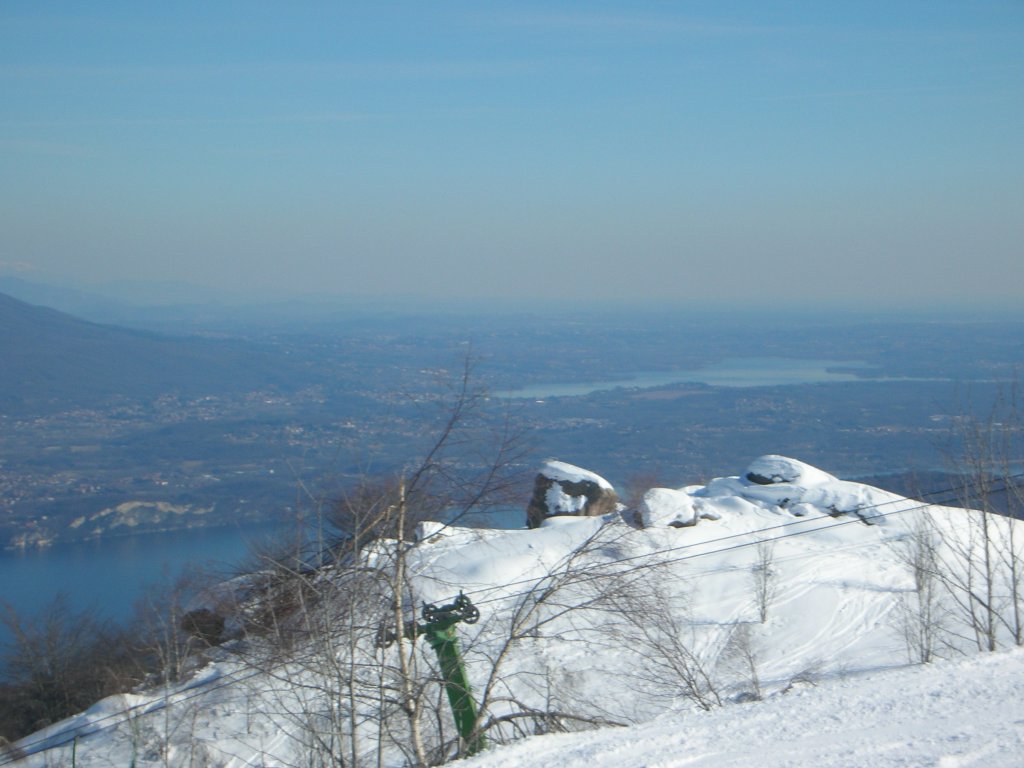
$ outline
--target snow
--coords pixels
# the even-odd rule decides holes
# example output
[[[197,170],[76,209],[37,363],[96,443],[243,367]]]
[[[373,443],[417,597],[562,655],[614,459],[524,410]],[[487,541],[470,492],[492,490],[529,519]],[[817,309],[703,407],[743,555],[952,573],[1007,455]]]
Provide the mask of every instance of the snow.
[[[965,511],[931,507],[869,486],[847,482],[793,459],[773,455],[759,458],[740,476],[717,478],[703,485],[650,489],[638,510],[641,527],[628,515],[550,518],[535,530],[473,530],[425,522],[407,556],[417,602],[445,603],[462,590],[482,611],[478,625],[459,625],[469,677],[478,686],[486,679],[514,617],[528,615],[535,624],[506,649],[500,699],[544,707],[553,690],[564,699],[563,706],[631,726],[536,737],[490,751],[461,765],[489,768],[548,766],[750,766],[903,766],[1020,765],[1024,735],[1024,651],[1014,651],[911,667],[899,626],[900,606],[914,583],[900,551],[921,515],[928,515],[947,541],[964,541]],[[214,653],[215,659],[190,681],[167,691],[107,699],[88,711],[25,740],[36,748],[60,743],[73,726],[81,734],[76,759],[82,768],[130,763],[145,712],[160,712],[160,727],[202,743],[213,764],[229,767],[299,764],[294,727],[279,717],[298,693],[280,685],[295,673],[270,675]],[[683,690],[670,658],[643,642],[645,635],[683,642],[713,680],[724,706],[703,712]],[[593,472],[552,460],[541,471],[551,479],[611,486]],[[773,590],[764,623],[752,585],[763,554],[768,553]],[[592,603],[603,584],[622,584],[615,609],[560,613],[564,607]],[[740,637],[754,662],[762,702],[740,703],[753,693],[752,674],[736,663]],[[398,543],[381,541],[365,550],[365,565],[375,568]],[[168,745],[171,765],[188,765],[193,756],[185,740]],[[60,749],[30,756],[25,767],[59,763]],[[569,510],[576,501],[562,493],[550,507]],[[750,473],[773,480],[769,485],[750,481]],[[134,707],[131,718],[119,715],[128,700]]]
[[[683,527],[695,524],[697,518],[693,498],[683,490],[676,490],[664,488],[652,488],[646,492],[642,498],[639,511],[643,527],[678,525]]]
[[[790,509],[790,514],[804,515],[815,509],[832,514],[854,514],[866,521],[880,522],[892,515],[916,506],[916,502],[885,491],[858,483],[840,480],[818,469],[798,461],[779,456],[770,455],[761,457],[750,465],[743,477],[715,478],[704,488],[686,489],[695,496],[726,500],[743,499],[764,505]],[[761,484],[748,479],[750,474],[774,478],[771,484]]]
[[[613,490],[613,486],[609,482],[599,475],[590,471],[565,462],[554,460],[547,460],[542,467],[539,474],[552,480],[575,483],[588,481],[594,483],[604,490]]]
[[[552,515],[574,515],[583,510],[587,503],[586,495],[571,496],[565,492],[560,484],[554,482],[547,490],[545,494],[545,500],[548,509]]]
[[[807,487],[834,482],[836,478],[812,466],[791,458],[773,454],[759,457],[750,464],[746,470],[745,477],[756,476],[767,479],[774,483],[784,483],[797,484]]]
[[[765,701],[729,706],[708,712],[668,712],[647,723],[630,727],[534,737],[461,763],[466,768],[641,768],[686,766],[690,768],[849,768],[856,765],[889,768],[908,766],[1018,768],[1024,757],[1024,652],[1020,649],[994,655],[834,680],[778,694]]]

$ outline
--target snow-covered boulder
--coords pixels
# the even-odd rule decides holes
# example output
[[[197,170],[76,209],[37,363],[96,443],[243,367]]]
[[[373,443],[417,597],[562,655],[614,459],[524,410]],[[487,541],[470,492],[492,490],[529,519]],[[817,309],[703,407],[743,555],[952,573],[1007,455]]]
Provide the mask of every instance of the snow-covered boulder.
[[[841,480],[817,468],[794,459],[777,455],[765,455],[751,463],[742,477],[735,476],[715,478],[705,487],[687,489],[699,504],[701,498],[707,498],[712,505],[719,507],[728,500],[742,499],[767,509],[784,510],[797,517],[824,513],[831,516],[854,515],[871,524],[881,522],[904,502],[901,497],[854,482]]]
[[[639,522],[644,528],[664,526],[681,527],[687,527],[697,524],[697,512],[695,508],[693,498],[685,491],[666,488],[652,488],[645,493],[641,501],[638,512]]]
[[[774,454],[762,456],[756,459],[749,465],[745,474],[745,479],[752,483],[760,485],[786,484],[799,485],[805,488],[835,481],[835,477],[817,468],[794,459]]]
[[[599,516],[616,511],[619,499],[611,484],[597,474],[565,462],[548,460],[543,465],[535,480],[533,495],[527,508],[527,526],[536,529],[547,518],[555,516]]]

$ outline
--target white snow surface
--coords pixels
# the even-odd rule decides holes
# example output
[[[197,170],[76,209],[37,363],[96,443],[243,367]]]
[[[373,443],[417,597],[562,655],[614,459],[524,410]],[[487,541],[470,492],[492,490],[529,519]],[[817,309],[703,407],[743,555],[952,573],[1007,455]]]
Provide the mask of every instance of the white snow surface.
[[[549,487],[545,494],[545,501],[551,515],[573,515],[578,513],[586,507],[587,499],[586,495],[571,496],[565,492],[560,484],[556,482]]]
[[[613,490],[613,486],[604,478],[593,472],[562,461],[554,460],[546,460],[542,466],[540,472],[543,476],[555,481],[576,482],[590,481],[596,484],[601,488],[607,490]]]
[[[483,685],[515,616],[530,615],[532,623],[504,655],[499,699],[545,708],[554,696],[559,709],[631,726],[538,737],[492,750],[461,765],[493,768],[541,766],[794,766],[1007,766],[1024,764],[1024,654],[1014,651],[911,667],[899,621],[901,604],[914,585],[901,550],[920,516],[927,515],[945,541],[965,541],[966,511],[926,505],[878,489],[841,480],[795,460],[768,455],[747,469],[779,480],[762,486],[737,475],[652,495],[640,528],[630,514],[555,519],[535,530],[475,530],[439,525],[421,525],[417,542],[407,553],[417,603],[447,603],[462,590],[481,609],[479,624],[458,626],[471,684]],[[141,733],[164,733],[159,753],[137,755],[136,765],[190,765],[197,741],[213,766],[305,765],[297,722],[281,715],[296,704],[281,680],[301,680],[306,671],[264,673],[225,654],[170,691],[117,697],[21,741],[30,757],[18,765],[47,766],[69,760],[68,734],[80,733],[76,763],[83,768],[130,764]],[[724,706],[704,712],[685,694],[665,659],[630,632],[629,614],[646,630],[673,619],[673,631],[713,679]],[[613,611],[562,610],[589,602],[606,585],[621,582],[639,590],[647,604],[626,595]],[[765,546],[770,547],[773,594],[766,621],[760,621],[753,579]],[[763,702],[740,703],[751,693],[751,675],[736,663],[734,650],[741,628],[754,658]],[[551,461],[543,472],[554,479],[606,481],[591,472]],[[384,541],[367,548],[364,561],[373,568],[396,543]],[[668,526],[686,508],[694,512],[689,527]],[[420,647],[424,669],[434,663],[428,648]],[[502,704],[493,703],[491,716],[506,714]],[[119,714],[127,703],[134,707],[131,718]],[[387,764],[404,764],[398,753]]]
[[[645,528],[662,525],[671,525],[686,526],[693,525],[696,521],[696,514],[693,497],[683,490],[677,490],[665,488],[651,488],[643,495],[640,506],[640,519]]]
[[[772,454],[759,457],[748,466],[745,475],[754,474],[769,479],[774,483],[789,483],[807,486],[813,486],[836,481],[835,477],[817,468],[800,461],[786,457]]]
[[[467,768],[751,768],[904,768],[908,766],[934,766],[938,768],[1019,768],[1024,762],[1024,649],[826,682],[793,690],[761,702],[734,705],[706,712],[667,712],[646,723],[630,727],[534,737],[460,763]]]

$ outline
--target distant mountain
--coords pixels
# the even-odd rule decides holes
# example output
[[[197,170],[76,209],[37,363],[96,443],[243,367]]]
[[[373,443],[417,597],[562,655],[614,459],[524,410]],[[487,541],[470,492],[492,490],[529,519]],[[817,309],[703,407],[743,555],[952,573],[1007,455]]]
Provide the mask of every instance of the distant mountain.
[[[77,288],[30,281],[7,275],[0,275],[0,292],[27,303],[50,307],[93,322],[152,330],[162,333],[173,333],[259,325],[261,314],[259,307],[246,306],[239,297],[223,295],[214,291],[176,284],[118,283]]]
[[[151,397],[168,391],[189,395],[217,394],[288,385],[293,380],[293,366],[271,350],[242,341],[168,337],[153,333],[97,324],[45,307],[32,305],[0,292],[0,410],[6,413],[38,412],[79,405],[95,405],[123,395],[130,398]]]
[[[461,302],[457,304],[399,295],[363,296],[323,294],[298,296],[246,295],[184,283],[133,281],[121,281],[77,287],[63,286],[32,281],[9,275],[0,275],[0,292],[27,303],[46,306],[93,322],[155,331],[159,333],[210,332],[243,333],[268,330],[309,331],[333,330],[338,324],[396,322],[402,323],[411,315],[420,323],[425,315],[432,317],[476,315],[495,311],[495,302]]]
[[[112,303],[108,300],[95,294],[73,288],[56,286],[27,280],[9,275],[0,275],[0,293],[34,305],[42,305],[87,318],[92,318],[95,310],[102,311]]]

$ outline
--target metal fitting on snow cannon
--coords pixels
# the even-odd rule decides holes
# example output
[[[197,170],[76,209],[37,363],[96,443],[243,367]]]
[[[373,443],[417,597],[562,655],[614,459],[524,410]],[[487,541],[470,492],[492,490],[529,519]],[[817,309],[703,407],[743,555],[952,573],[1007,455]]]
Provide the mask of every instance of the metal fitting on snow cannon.
[[[447,605],[439,606],[424,603],[422,610],[422,618],[428,624],[445,623],[450,622],[454,624],[461,621],[470,624],[476,623],[480,616],[479,610],[474,606],[469,598],[461,592],[453,602]]]

